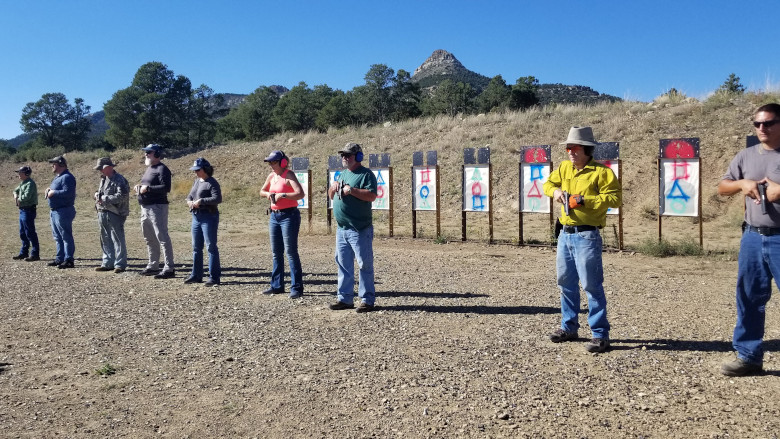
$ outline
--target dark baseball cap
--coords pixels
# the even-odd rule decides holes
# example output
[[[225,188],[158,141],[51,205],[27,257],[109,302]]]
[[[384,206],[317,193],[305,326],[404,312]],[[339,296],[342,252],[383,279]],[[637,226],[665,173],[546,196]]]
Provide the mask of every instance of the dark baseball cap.
[[[60,155],[61,156],[58,156],[48,160],[49,163],[55,163],[61,166],[67,166],[67,162],[64,156]]]
[[[21,167],[14,172],[19,173],[26,173],[24,174],[29,175],[32,173],[32,169],[28,166],[23,166]]]
[[[162,148],[160,145],[156,144],[150,144],[143,148],[142,151],[149,152],[154,152],[159,154],[162,152]]]
[[[284,153],[281,151],[277,150],[270,152],[269,156],[264,159],[264,162],[279,161],[281,161],[284,157]]]
[[[339,151],[339,154],[349,154],[354,155],[360,152],[362,152],[362,148],[360,144],[350,142],[345,145],[343,149]]]
[[[204,158],[200,157],[195,160],[193,166],[189,169],[192,171],[196,171],[201,169],[205,167],[205,168],[209,168],[211,167],[210,163]]]

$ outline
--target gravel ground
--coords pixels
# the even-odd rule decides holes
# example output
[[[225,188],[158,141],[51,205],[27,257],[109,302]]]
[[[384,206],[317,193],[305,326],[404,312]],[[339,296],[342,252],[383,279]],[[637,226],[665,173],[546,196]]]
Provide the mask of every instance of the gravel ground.
[[[44,264],[11,260],[16,238],[11,226],[2,233],[0,333],[0,421],[6,437],[551,437],[775,437],[780,428],[779,316],[770,302],[767,324],[766,376],[732,379],[719,375],[719,364],[731,358],[730,339],[735,313],[733,294],[737,263],[709,258],[653,258],[629,253],[609,253],[603,256],[614,349],[604,354],[588,354],[582,346],[588,334],[583,300],[581,342],[554,345],[545,337],[560,321],[552,248],[468,243],[435,244],[431,241],[378,237],[375,242],[379,310],[371,314],[328,310],[336,286],[333,236],[307,236],[300,242],[307,294],[300,300],[259,294],[267,285],[271,260],[265,235],[226,231],[220,237],[224,284],[216,288],[181,284],[189,262],[186,225],[174,225],[178,278],[160,281],[138,275],[145,262],[137,224],[127,224],[132,269],[122,274],[93,272],[99,261],[94,233],[77,234],[77,256],[92,252],[92,259],[77,259],[75,270],[57,270]],[[45,228],[40,231],[43,244],[52,247]]]

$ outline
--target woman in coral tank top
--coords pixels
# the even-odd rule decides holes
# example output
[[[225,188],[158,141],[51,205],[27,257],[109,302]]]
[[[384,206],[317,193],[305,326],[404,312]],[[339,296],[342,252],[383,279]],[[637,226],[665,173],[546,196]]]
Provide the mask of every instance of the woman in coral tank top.
[[[281,294],[285,292],[284,285],[284,254],[286,253],[290,269],[291,284],[289,297],[293,299],[302,297],[303,293],[302,273],[298,249],[298,240],[301,218],[298,208],[298,200],[304,198],[305,194],[294,172],[288,169],[289,159],[282,151],[272,151],[268,157],[263,160],[270,165],[271,170],[260,192],[261,196],[267,198],[271,203],[269,215],[269,234],[273,258],[270,287],[262,292],[266,294]]]

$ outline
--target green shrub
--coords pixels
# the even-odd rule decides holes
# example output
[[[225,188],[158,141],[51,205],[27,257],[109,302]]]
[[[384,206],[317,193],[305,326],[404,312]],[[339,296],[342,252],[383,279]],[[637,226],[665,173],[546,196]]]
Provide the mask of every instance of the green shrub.
[[[703,255],[703,250],[698,242],[688,239],[682,241],[674,244],[664,239],[659,241],[653,238],[647,238],[641,242],[637,248],[638,252],[657,257],[682,256],[699,256]]]

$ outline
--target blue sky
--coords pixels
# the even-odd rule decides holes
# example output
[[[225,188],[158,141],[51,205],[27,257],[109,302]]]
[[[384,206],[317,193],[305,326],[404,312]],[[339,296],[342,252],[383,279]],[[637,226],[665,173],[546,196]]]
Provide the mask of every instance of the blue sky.
[[[540,82],[586,85],[599,92],[647,102],[672,87],[694,97],[705,97],[734,72],[749,90],[780,90],[780,59],[776,40],[777,22],[774,2],[706,0],[696,1],[520,1],[407,0],[387,1],[324,1],[78,0],[0,0],[0,138],[11,139],[22,132],[19,122],[23,106],[49,92],[63,92],[71,102],[79,96],[97,112],[116,90],[129,86],[137,69],[146,62],[161,61],[177,74],[187,76],[195,86],[206,84],[216,92],[249,93],[261,85],[283,85],[289,88],[304,80],[309,86],[324,84],[346,91],[360,84],[372,63],[413,72],[436,48],[450,51],[469,69],[490,77],[500,74],[510,85],[520,76],[534,75]]]

